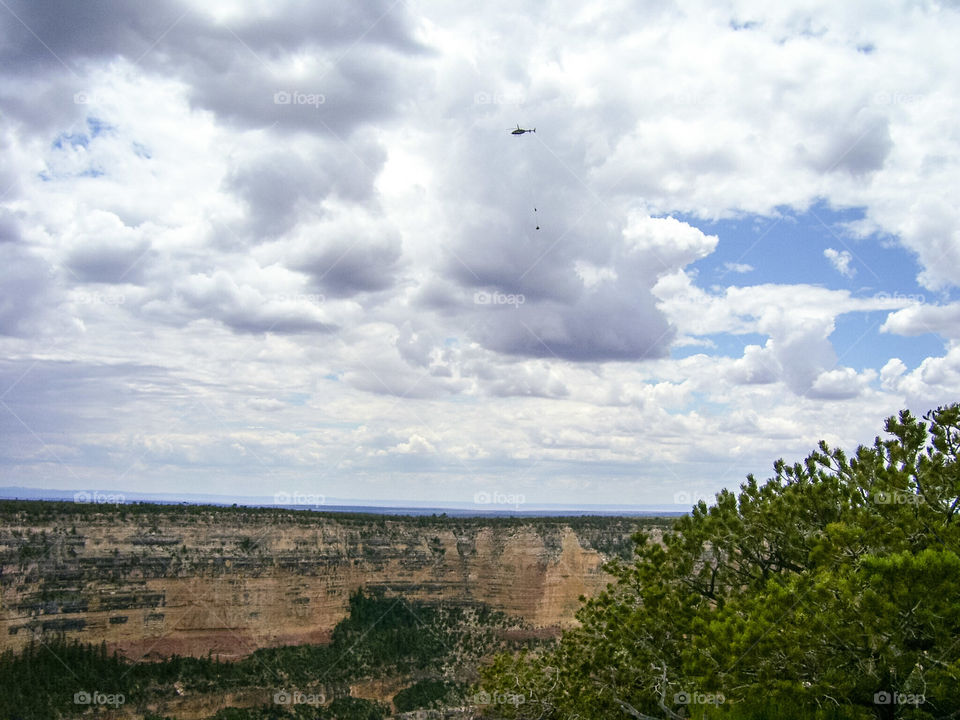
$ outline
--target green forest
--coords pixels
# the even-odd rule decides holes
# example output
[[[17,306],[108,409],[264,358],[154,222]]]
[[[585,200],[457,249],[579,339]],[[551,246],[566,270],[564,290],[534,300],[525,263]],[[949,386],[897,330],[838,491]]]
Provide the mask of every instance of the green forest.
[[[577,613],[581,625],[548,651],[500,655],[483,673],[482,691],[491,718],[634,718],[638,720],[681,720],[686,718],[859,720],[897,718],[924,719],[960,717],[960,472],[960,406],[952,404],[918,418],[905,411],[885,422],[885,436],[849,455],[822,442],[802,463],[775,462],[773,477],[761,483],[749,475],[738,492],[722,491],[711,507],[702,502],[663,536],[663,544],[652,543],[643,531],[636,534],[636,559],[609,565],[615,581]]]

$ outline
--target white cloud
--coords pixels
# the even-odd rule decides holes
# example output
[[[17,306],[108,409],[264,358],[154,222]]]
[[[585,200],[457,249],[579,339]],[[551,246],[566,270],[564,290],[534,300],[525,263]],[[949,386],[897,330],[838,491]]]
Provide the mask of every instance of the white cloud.
[[[847,399],[856,397],[865,391],[869,385],[877,376],[876,371],[870,370],[861,375],[851,368],[844,367],[825,371],[819,374],[811,386],[810,396],[814,398],[827,399]]]
[[[906,397],[910,407],[917,409],[918,411],[957,402],[956,398],[960,395],[960,345],[953,343],[943,357],[928,357],[913,371],[903,375],[898,379],[897,390]]]
[[[436,453],[436,448],[427,440],[419,434],[415,434],[410,437],[409,441],[399,444],[394,448],[394,452],[402,454],[406,454],[427,455]]]
[[[881,369],[880,374],[881,382],[884,389],[893,392],[897,390],[900,383],[900,378],[907,370],[906,365],[898,358],[891,358]]]
[[[943,337],[953,340],[960,340],[960,303],[952,303],[945,305],[931,305],[916,303],[908,307],[890,314],[882,326],[881,331],[900,335],[913,336],[929,333],[937,333]]]
[[[727,371],[727,377],[735,384],[762,384],[775,382],[780,378],[782,371],[782,366],[772,354],[766,349],[756,345],[747,345],[744,349],[743,357],[735,361]]]
[[[847,250],[839,251],[833,248],[825,248],[824,255],[837,272],[846,277],[851,278],[856,274],[856,269],[850,266],[853,260],[853,255]]]

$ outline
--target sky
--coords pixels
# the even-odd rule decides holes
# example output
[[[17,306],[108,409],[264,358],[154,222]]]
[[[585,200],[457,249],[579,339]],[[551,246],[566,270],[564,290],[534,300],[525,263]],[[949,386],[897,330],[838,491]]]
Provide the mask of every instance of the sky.
[[[906,408],[917,414],[960,400],[960,12],[957,2],[493,1],[474,8],[423,0],[340,2],[0,0],[0,486],[236,495],[306,494],[314,497],[471,503],[683,504],[770,474],[775,459],[801,460],[821,441],[850,450],[882,433],[884,419]]]

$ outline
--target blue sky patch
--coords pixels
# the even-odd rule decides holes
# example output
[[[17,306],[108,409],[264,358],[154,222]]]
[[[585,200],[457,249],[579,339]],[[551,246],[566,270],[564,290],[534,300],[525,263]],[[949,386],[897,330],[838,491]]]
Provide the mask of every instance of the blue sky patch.
[[[75,148],[79,147],[86,148],[89,146],[90,138],[88,135],[80,133],[75,134],[67,133],[61,133],[52,143],[53,149],[62,150],[69,148]]]
[[[765,283],[788,284],[810,284],[864,294],[867,290],[909,293],[921,292],[915,278],[919,268],[913,255],[901,246],[879,241],[876,236],[861,239],[851,238],[844,225],[864,218],[860,208],[837,210],[819,202],[801,214],[782,208],[780,217],[749,216],[712,222],[682,216],[678,218],[719,239],[716,251],[690,266],[697,271],[701,287],[756,284],[760,276]],[[838,271],[824,254],[827,249],[850,254],[849,277]],[[755,274],[735,272],[734,266],[750,266]],[[750,278],[746,283],[738,279]]]

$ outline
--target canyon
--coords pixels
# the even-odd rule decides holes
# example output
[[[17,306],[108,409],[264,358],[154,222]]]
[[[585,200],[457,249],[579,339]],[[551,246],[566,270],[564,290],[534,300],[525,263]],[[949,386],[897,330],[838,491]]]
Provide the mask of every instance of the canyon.
[[[574,624],[579,601],[602,590],[610,579],[602,567],[611,557],[630,557],[633,533],[643,527],[657,537],[668,522],[664,519],[596,517],[483,518],[368,515],[268,508],[170,505],[109,505],[32,501],[1,501],[0,506],[0,649],[21,649],[33,639],[55,635],[90,643],[103,643],[131,659],[157,659],[177,655],[238,659],[264,647],[327,642],[334,626],[347,615],[349,596],[360,589],[440,604],[490,607],[516,619],[517,632],[548,636]]]

